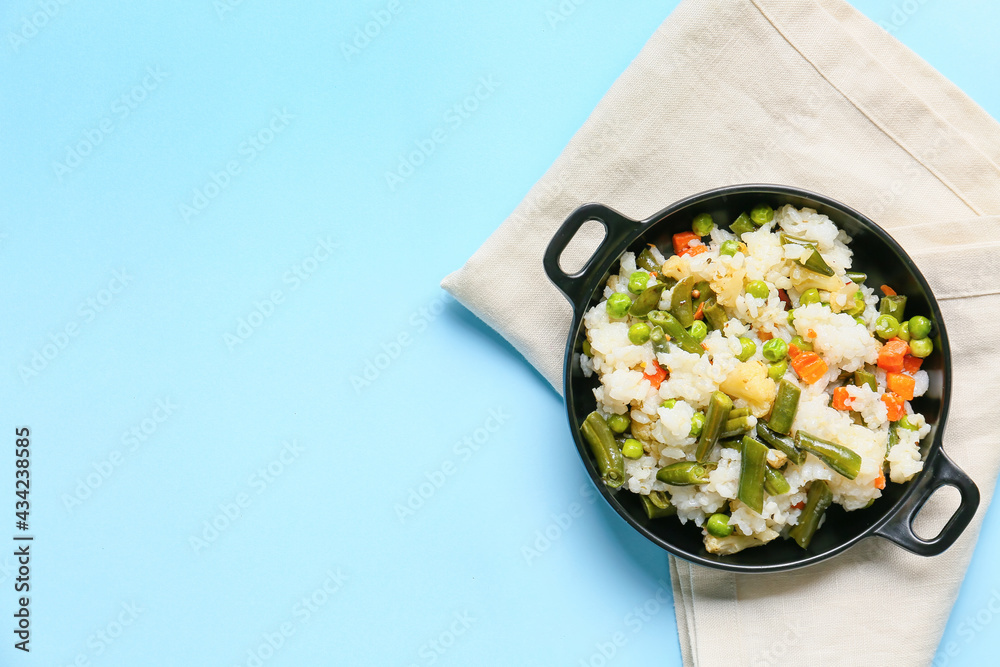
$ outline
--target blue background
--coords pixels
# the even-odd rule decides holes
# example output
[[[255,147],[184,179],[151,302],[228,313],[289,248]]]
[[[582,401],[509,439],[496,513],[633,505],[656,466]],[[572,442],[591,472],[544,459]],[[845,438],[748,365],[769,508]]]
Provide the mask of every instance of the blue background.
[[[562,22],[549,23],[558,0],[451,3],[389,1],[274,6],[261,1],[107,3],[10,0],[0,10],[0,270],[3,337],[0,413],[11,446],[15,425],[32,428],[32,655],[11,649],[14,558],[0,555],[1,664],[98,665],[601,664],[598,651],[620,633],[613,663],[680,664],[666,557],[595,500],[566,429],[560,398],[509,346],[441,292],[438,281],[463,263],[526,194],[676,2],[582,2]],[[854,3],[956,83],[995,117],[1000,116],[998,3],[923,1],[897,27],[890,24],[898,2],[865,0]],[[989,602],[999,588],[1000,518],[991,510],[945,636],[939,664],[981,664],[995,659]],[[417,143],[435,150],[398,183],[385,177]],[[342,50],[374,13],[386,24],[362,49]],[[478,90],[480,99],[470,113],[448,112]],[[0,496],[13,516],[13,488]]]

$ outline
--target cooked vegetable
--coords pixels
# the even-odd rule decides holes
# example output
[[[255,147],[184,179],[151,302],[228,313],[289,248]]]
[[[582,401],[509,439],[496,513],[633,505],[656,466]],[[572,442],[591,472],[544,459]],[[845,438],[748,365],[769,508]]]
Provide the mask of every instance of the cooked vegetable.
[[[662,400],[660,407],[671,409],[675,407],[677,402],[676,399],[668,399],[663,401]]]
[[[739,341],[741,345],[741,351],[736,357],[742,362],[746,361],[756,353],[756,345],[754,341],[746,337],[740,337]]]
[[[731,409],[728,416],[728,420],[738,419],[737,418],[749,416],[752,414],[750,409],[746,407],[742,407],[740,408],[735,408]]]
[[[815,288],[810,288],[803,292],[800,297],[799,302],[800,306],[803,306],[818,303],[822,300],[818,290]]]
[[[847,271],[846,274],[848,278],[854,283],[860,285],[864,283],[867,279],[867,274],[861,272],[851,271]]]
[[[767,465],[764,470],[764,485],[765,489],[769,495],[775,496],[787,493],[791,488],[784,476],[779,470],[774,469]]]
[[[757,436],[764,442],[775,449],[785,454],[790,462],[796,465],[801,465],[805,460],[806,454],[797,447],[793,438],[776,433],[772,431],[762,422],[758,422],[756,429]]]
[[[908,375],[901,373],[888,372],[886,375],[886,382],[887,390],[894,393],[907,401],[912,400],[914,396],[915,382],[914,378]]]
[[[737,496],[739,500],[759,514],[763,511],[765,473],[766,467],[766,459],[768,448],[764,444],[750,436],[744,436],[741,441],[741,468]]]
[[[904,315],[907,298],[906,296],[893,294],[884,296],[881,300],[880,305],[880,313],[884,315],[891,315],[898,322],[904,321]],[[912,335],[912,331],[909,333]]]
[[[887,411],[887,417],[890,422],[895,422],[901,419],[905,414],[904,399],[900,396],[892,392],[887,392],[881,396],[882,402],[886,405]]]
[[[812,343],[797,335],[795,335],[789,343],[789,352],[793,346],[802,351],[812,351],[813,347]],[[790,351],[788,356],[791,356]]]
[[[919,371],[923,362],[922,358],[915,357],[911,355],[904,356],[903,365],[903,371],[912,375]]]
[[[641,442],[633,438],[626,439],[622,447],[622,455],[627,458],[632,459],[636,459],[641,458],[644,452],[643,446]]]
[[[850,398],[846,387],[835,387],[832,397],[832,407],[838,410],[844,411],[848,411],[851,409],[848,405],[848,401]]]
[[[689,437],[700,437],[703,431],[706,418],[706,414],[698,410],[692,417],[691,424],[691,428],[689,432]]]
[[[904,341],[909,342],[912,338],[910,334],[909,327],[909,321],[905,321],[900,324],[899,329],[897,333],[897,337]]]
[[[640,345],[649,340],[651,329],[649,324],[645,322],[638,322],[630,326],[628,333],[628,339],[635,345]]]
[[[643,249],[636,259],[636,263],[637,267],[651,272],[659,271],[660,266],[653,256],[650,246]]]
[[[786,435],[790,432],[800,399],[801,391],[798,387],[783,378],[778,385],[777,394],[767,426],[774,432]]]
[[[710,469],[698,462],[686,461],[683,461],[666,466],[657,471],[656,476],[657,480],[669,485],[678,486],[688,486],[707,483],[709,480]]]
[[[693,241],[695,243],[701,243],[700,236],[692,232],[682,232],[673,235],[672,241],[675,254],[682,255],[691,250]]]
[[[768,376],[768,370],[765,364],[759,361],[750,361],[737,365],[720,385],[720,390],[731,396],[747,401],[753,415],[757,417],[762,417],[770,411],[776,392],[776,385]]]
[[[875,322],[875,331],[878,336],[884,340],[888,340],[894,338],[898,334],[900,325],[894,316],[887,314],[883,314],[878,317]]]
[[[625,317],[632,305],[632,301],[627,295],[620,293],[615,293],[606,301],[606,308],[610,317],[617,319]]]
[[[665,353],[669,351],[669,345],[665,334],[660,326],[651,326],[649,339],[655,352],[661,352]]]
[[[655,357],[645,368],[643,374],[645,379],[650,382],[653,388],[658,389],[660,385],[668,376],[667,371],[661,367],[659,365]]]
[[[613,414],[607,420],[608,426],[614,433],[621,434],[628,430],[628,429],[631,424],[631,419],[626,415]]]
[[[697,320],[689,327],[688,331],[692,338],[699,343],[704,340],[708,333],[708,326],[702,321]]]
[[[722,513],[715,513],[709,517],[706,523],[706,529],[710,535],[719,538],[727,537],[732,534],[733,528],[729,524],[729,516]]]
[[[789,364],[788,360],[787,359],[771,364],[768,369],[768,377],[776,382],[782,379],[787,371]]]
[[[717,391],[712,394],[705,419],[704,426],[697,444],[696,459],[703,462],[707,459],[708,455],[717,442],[727,420],[729,413],[733,406],[731,398],[721,391]]]
[[[712,216],[708,213],[702,213],[694,217],[692,224],[692,231],[699,237],[704,237],[709,235],[715,226]]]
[[[933,352],[933,341],[929,338],[922,338],[920,339],[915,339],[910,341],[910,349],[912,356],[919,358],[926,358]]]
[[[786,357],[788,352],[788,344],[783,340],[779,338],[772,338],[763,344],[762,353],[765,359],[772,362],[776,362],[780,361]]]
[[[749,216],[745,213],[741,213],[734,222],[730,225],[730,229],[737,237],[741,238],[744,233],[755,231],[756,227],[752,222]]]
[[[629,279],[627,289],[634,294],[640,294],[645,290],[648,282],[651,277],[649,273],[642,271],[637,271],[632,273]]]
[[[860,369],[854,372],[854,384],[859,387],[867,385],[873,392],[878,390],[875,375],[863,369]]]
[[[746,293],[755,298],[762,299],[767,299],[769,295],[769,288],[764,281],[756,280],[757,281],[752,281],[747,284],[745,289]]]
[[[692,301],[692,292],[696,279],[692,276],[688,276],[680,281],[674,288],[671,294],[671,301],[670,312],[684,328],[690,327],[694,321]]]
[[[844,446],[822,439],[800,430],[795,435],[796,446],[800,449],[813,454],[819,458],[830,468],[851,480],[855,479],[859,473],[862,459],[856,452]]]
[[[825,481],[821,480],[814,480],[810,486],[807,496],[806,504],[800,514],[797,525],[790,530],[789,535],[803,549],[807,549],[814,535],[825,512],[832,503],[833,495]]]
[[[654,325],[661,327],[665,335],[670,337],[673,343],[685,351],[701,355],[704,353],[704,349],[677,320],[673,315],[664,311],[652,311],[648,313],[648,321]]]
[[[929,336],[932,326],[932,322],[927,318],[919,315],[910,318],[908,322],[909,326],[909,333],[913,339],[921,339],[926,338]]]
[[[606,485],[612,488],[619,488],[624,482],[624,467],[622,454],[606,421],[597,411],[589,414],[581,426],[581,432],[595,458],[596,467]]]
[[[702,309],[705,321],[714,330],[722,330],[728,319],[722,306],[719,305],[714,297],[712,297],[702,304]]]
[[[659,283],[646,288],[636,299],[627,312],[634,317],[641,317],[645,316],[651,311],[656,308],[659,302],[661,294],[666,287],[665,283]]]
[[[750,431],[753,427],[753,423],[750,416],[742,416],[728,419],[720,435],[720,439],[728,439],[741,437]]]
[[[759,204],[751,210],[750,217],[751,221],[758,227],[763,225],[772,221],[774,217],[774,210],[768,204]]]
[[[723,242],[720,247],[719,252],[720,255],[733,256],[739,251],[739,242],[730,239]]]
[[[803,351],[799,350],[796,346],[792,345],[789,349],[789,354],[791,358],[791,365],[802,381],[808,384],[813,384],[823,377],[829,369],[827,364],[814,352]]]
[[[906,355],[910,353],[910,347],[907,343],[896,338],[885,343],[879,352],[877,365],[884,370],[888,372],[900,372],[903,368],[903,360]]]
[[[590,357],[594,355],[592,355],[592,349],[590,344],[588,340],[584,339],[582,345],[582,353],[586,356]]]
[[[673,506],[665,493],[658,491],[653,491],[648,495],[640,495],[647,517],[651,520],[666,517],[674,516],[677,512],[676,507]]]
[[[919,430],[918,426],[910,420],[909,415],[904,415],[897,423],[898,428],[901,428],[914,431]]]

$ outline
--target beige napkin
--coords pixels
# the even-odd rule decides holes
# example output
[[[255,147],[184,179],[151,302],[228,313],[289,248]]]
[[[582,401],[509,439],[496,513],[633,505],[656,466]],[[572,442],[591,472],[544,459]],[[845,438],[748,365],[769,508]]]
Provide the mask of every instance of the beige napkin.
[[[976,481],[984,497],[976,518],[953,548],[937,558],[916,557],[881,539],[869,539],[835,560],[796,572],[760,576],[723,573],[671,559],[678,628],[686,665],[913,665],[930,663],[961,583],[1000,467],[1000,402],[982,397],[1000,395],[1000,347],[994,325],[1000,317],[1000,144],[1000,126],[946,79],[842,0],[685,0],[654,35],[529,195],[461,270],[444,279],[443,286],[506,338],[559,389],[570,309],[542,271],[542,255],[557,226],[582,202],[601,202],[639,220],[692,193],[729,184],[755,182],[791,184],[832,196],[868,214],[897,238],[918,264],[940,299],[952,344],[954,388],[945,441],[946,452]],[[581,230],[581,245],[564,254],[564,261],[581,263],[600,239]],[[918,521],[942,525],[952,508],[932,499]]]

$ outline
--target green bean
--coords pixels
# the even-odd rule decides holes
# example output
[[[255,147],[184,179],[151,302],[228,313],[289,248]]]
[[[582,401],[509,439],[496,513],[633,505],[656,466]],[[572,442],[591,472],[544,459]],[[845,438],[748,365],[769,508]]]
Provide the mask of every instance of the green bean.
[[[877,392],[878,390],[876,378],[874,374],[862,369],[860,369],[854,372],[854,385],[860,387],[866,385],[870,387],[873,392]]]
[[[675,317],[682,327],[687,328],[694,322],[692,300],[692,290],[696,281],[695,277],[689,276],[683,279],[675,286],[671,295],[671,304],[669,312]]]
[[[835,275],[834,271],[826,262],[818,250],[814,250],[803,260],[797,260],[804,268],[819,274],[831,277]]]
[[[647,517],[651,520],[659,518],[668,517],[676,515],[677,511],[665,493],[658,491],[653,491],[648,495],[640,495]]]
[[[624,465],[623,458],[610,428],[605,420],[597,411],[589,414],[581,426],[582,435],[588,443],[595,458],[596,466],[605,484],[612,488],[621,487],[624,482]]]
[[[696,457],[697,461],[705,461],[718,440],[728,419],[728,415],[733,406],[732,399],[723,392],[717,391],[712,394],[705,419],[705,424],[697,444]]]
[[[665,335],[661,327],[654,325],[650,330],[649,339],[655,352],[665,353],[669,352],[669,346]]]
[[[708,483],[710,468],[695,461],[682,461],[662,468],[656,473],[657,480],[666,484],[674,486],[688,486]]]
[[[867,274],[863,273],[864,272],[847,271],[846,274],[849,280],[859,285],[863,284],[867,279]]]
[[[729,525],[729,516],[722,513],[715,513],[709,517],[705,525],[707,532],[711,535],[717,538],[725,538],[732,534],[734,528]]]
[[[728,416],[728,420],[732,420],[737,418],[749,416],[751,415],[751,411],[749,407],[743,407],[741,408],[735,408],[731,409]]]
[[[646,288],[636,299],[628,311],[629,314],[636,317],[641,317],[645,316],[651,311],[656,308],[659,302],[661,294],[666,287],[665,283],[658,283],[654,285]]]
[[[660,271],[662,267],[657,263],[650,248],[646,247],[641,252],[636,259],[636,266],[647,271]]]
[[[745,213],[741,213],[737,218],[730,226],[730,230],[740,239],[744,233],[755,231],[756,227],[752,222],[749,216]]]
[[[629,416],[625,415],[613,414],[607,420],[608,425],[614,434],[621,434],[628,430],[631,424],[631,420]]]
[[[715,295],[708,281],[700,281],[695,284],[692,289],[692,308],[696,311],[699,305],[701,305],[709,299],[714,297]]]
[[[704,354],[704,349],[677,320],[673,315],[664,311],[652,311],[648,313],[648,320],[654,325],[661,327],[665,335],[669,337],[678,347],[688,352],[701,355]]]
[[[736,438],[746,434],[754,427],[749,416],[742,416],[735,418],[729,418],[725,424],[722,432],[718,438],[725,439]]]
[[[744,436],[741,442],[741,466],[737,497],[742,502],[759,514],[763,511],[766,458],[768,450],[767,446],[750,436]]]
[[[767,428],[762,422],[757,422],[756,431],[758,438],[773,448],[783,452],[788,458],[790,462],[796,465],[801,465],[805,460],[806,454],[796,446],[793,438],[776,433]]]
[[[702,311],[705,320],[713,330],[722,330],[728,319],[722,306],[717,303],[716,299],[713,297],[702,304]]]
[[[859,474],[862,461],[861,457],[851,449],[835,443],[821,439],[799,430],[795,436],[795,442],[797,447],[815,455],[823,461],[826,465],[846,478],[853,480]]]
[[[907,299],[906,295],[889,295],[882,298],[880,304],[880,314],[893,316],[898,323],[904,321],[904,316]]]
[[[909,344],[912,356],[919,358],[926,358],[933,352],[933,341],[929,338],[911,340]]]
[[[922,339],[928,337],[932,327],[932,322],[927,318],[919,315],[908,319],[910,336],[914,339]]]
[[[799,388],[786,379],[782,379],[779,383],[777,393],[768,422],[768,427],[777,433],[787,435],[790,431],[797,409],[801,393]]]
[[[773,469],[769,466],[766,466],[764,471],[765,479],[764,483],[765,489],[769,495],[774,496],[782,495],[790,491],[790,485],[779,470]]]
[[[773,208],[766,204],[759,204],[751,210],[750,218],[754,225],[761,226],[772,221],[774,217],[774,212]]]
[[[797,524],[789,531],[789,535],[803,549],[807,549],[818,527],[823,515],[832,502],[833,495],[825,481],[821,480],[814,480],[811,484],[807,494],[806,504],[801,511]]]

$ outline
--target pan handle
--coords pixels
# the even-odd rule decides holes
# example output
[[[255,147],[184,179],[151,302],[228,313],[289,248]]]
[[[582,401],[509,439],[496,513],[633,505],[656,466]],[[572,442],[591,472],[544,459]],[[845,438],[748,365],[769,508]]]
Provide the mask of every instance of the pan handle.
[[[940,447],[926,464],[929,469],[916,481],[917,487],[900,509],[884,524],[873,533],[891,541],[909,551],[922,556],[935,556],[945,551],[956,541],[974,517],[980,501],[980,494],[978,488],[971,478],[953,463]],[[917,536],[913,529],[913,522],[926,502],[934,492],[944,486],[954,486],[961,494],[961,504],[938,535],[929,541]]]
[[[642,223],[631,219],[601,204],[591,203],[581,206],[571,213],[555,233],[546,250],[543,259],[543,266],[549,278],[567,298],[577,312],[584,307],[589,296],[586,283],[592,268],[615,258],[611,256],[625,242],[633,236]],[[575,274],[566,274],[559,265],[559,258],[582,225],[591,220],[599,222],[605,227],[606,234],[604,239],[584,266]]]

